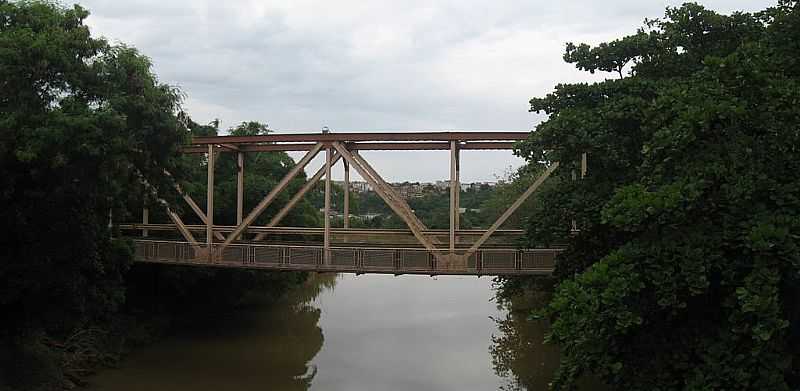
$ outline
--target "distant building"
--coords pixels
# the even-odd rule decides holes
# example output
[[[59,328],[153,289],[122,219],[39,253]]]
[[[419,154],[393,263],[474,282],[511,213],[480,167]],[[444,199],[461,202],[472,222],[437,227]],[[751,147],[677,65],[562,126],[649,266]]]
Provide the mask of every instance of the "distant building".
[[[353,181],[351,182],[350,183],[350,189],[354,192],[359,193],[363,193],[367,192],[372,191],[372,188],[369,183],[361,181]]]

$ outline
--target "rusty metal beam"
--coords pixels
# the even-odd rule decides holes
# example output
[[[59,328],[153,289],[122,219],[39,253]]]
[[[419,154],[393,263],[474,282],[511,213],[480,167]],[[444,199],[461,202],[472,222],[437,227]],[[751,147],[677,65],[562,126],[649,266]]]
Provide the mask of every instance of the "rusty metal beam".
[[[191,197],[191,196],[184,192],[176,182],[175,188],[185,201],[200,219],[203,224],[208,224],[206,213],[201,209]],[[220,240],[224,240],[225,238],[221,233],[214,231],[214,236]]]
[[[584,179],[587,174],[588,168],[588,163],[587,152],[586,154],[585,152],[581,154],[581,179]]]
[[[531,132],[525,131],[489,131],[471,132],[457,131],[455,132],[348,132],[326,133],[286,133],[249,136],[221,136],[197,137],[192,140],[192,145],[246,144],[284,142],[342,142],[375,141],[512,141],[526,140]]]
[[[435,247],[431,242],[414,223],[412,218],[407,213],[385,190],[355,158],[346,148],[339,143],[335,142],[333,146],[343,157],[373,188],[378,194],[389,206],[407,225],[417,239],[424,247],[438,258],[438,254]]]
[[[345,160],[344,165],[344,172],[343,207],[343,228],[349,228],[350,212],[349,204],[350,198],[349,194],[350,190],[349,168],[349,164]]]
[[[237,220],[236,218],[237,225],[242,223],[243,215],[243,209],[244,187],[244,153],[240,152],[237,155],[237,208],[236,212]]]
[[[200,244],[194,237],[177,214],[172,211],[168,206],[166,209],[168,216],[172,221],[175,225],[177,229],[186,240],[190,243],[197,249],[199,249]]]
[[[215,154],[213,149],[213,145],[208,145],[207,176],[207,197],[206,220],[207,229],[206,230],[206,237],[209,263],[214,261],[213,241],[214,237],[213,233],[214,201],[214,180],[215,158]]]
[[[142,212],[142,223],[146,225],[149,224],[149,208],[145,207]],[[147,229],[143,229],[142,232],[142,237],[148,237],[149,233]]]
[[[261,200],[258,204],[227,238],[220,248],[223,248],[228,245],[241,235],[260,215],[272,202],[280,192],[284,190],[289,183],[298,173],[302,171],[305,167],[317,154],[322,149],[323,143],[318,143],[315,148],[308,152],[284,177],[268,195]]]
[[[449,150],[449,142],[353,142],[348,144],[348,149],[353,150]],[[238,152],[244,152],[307,151],[313,148],[316,143],[272,143],[270,144],[240,144]],[[465,150],[512,150],[516,142],[508,142],[504,141],[492,142],[475,141],[461,143],[460,149]],[[181,153],[193,154],[207,153],[207,148],[203,145],[190,145],[181,147]],[[215,147],[215,149],[221,152],[232,152],[230,149]]]
[[[332,157],[332,147],[327,144],[325,154],[325,183],[324,206],[324,214],[323,261],[324,264],[329,265],[331,260],[330,257],[330,231],[331,227],[330,222],[331,194],[331,179]]]
[[[459,209],[458,199],[460,188],[458,181],[459,172],[458,171],[458,141],[450,141],[450,205],[449,216],[450,220],[449,235],[449,247],[451,254],[455,249],[455,245],[456,237],[455,232],[458,228],[458,215]]]
[[[402,198],[377,172],[360,154],[354,152],[351,155],[374,179],[378,185],[382,187],[387,195],[401,208],[402,208],[418,230],[422,231],[428,229],[425,225],[413,212],[409,205]]]
[[[316,183],[320,180],[325,173],[326,168],[324,164],[303,186],[269,222],[265,227],[275,227],[288,214],[307,192],[313,188]],[[262,240],[266,236],[266,232],[261,232],[256,235],[253,240],[256,241]],[[334,165],[341,159],[341,154],[336,153],[332,161]]]
[[[465,259],[473,254],[494,233],[527,199],[532,193],[538,189],[541,185],[559,166],[559,162],[554,162],[551,166],[546,169],[544,173],[539,176],[531,185],[495,222],[467,251],[464,255]]]
[[[293,227],[261,226],[249,226],[248,231],[256,232],[286,234],[322,234],[324,228],[316,227]],[[414,234],[409,229],[383,229],[351,228],[346,230],[332,227],[331,232],[335,234],[351,233],[358,234],[393,235],[403,234],[408,235]],[[176,229],[175,224],[137,224],[118,224],[117,226],[123,230],[138,230],[147,229],[153,231],[171,231]],[[500,235],[517,236],[524,234],[525,230],[511,229],[499,229],[493,233],[496,236]],[[458,236],[479,236],[486,232],[486,230],[476,229],[466,229],[457,231]],[[449,230],[433,229],[429,229],[421,232],[427,235],[448,235]],[[221,232],[231,232],[237,227],[232,225],[215,225],[214,229]],[[205,224],[201,225],[185,225],[191,231],[201,232],[205,230]]]

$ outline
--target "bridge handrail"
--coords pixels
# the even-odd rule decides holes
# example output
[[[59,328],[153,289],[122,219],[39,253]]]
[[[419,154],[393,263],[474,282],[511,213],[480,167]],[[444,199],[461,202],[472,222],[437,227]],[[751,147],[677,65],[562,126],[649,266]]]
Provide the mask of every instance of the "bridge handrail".
[[[468,274],[475,275],[498,274],[540,274],[552,271],[555,255],[562,249],[482,249],[466,259],[460,264],[450,264],[447,257],[437,258],[428,249],[416,247],[364,247],[338,246],[330,248],[326,254],[323,246],[258,244],[237,243],[222,247],[215,243],[211,255],[207,251],[207,244],[194,245],[188,242],[153,239],[134,239],[137,261],[176,264],[284,270],[304,270],[328,272],[383,273],[403,274],[407,273],[424,274]],[[443,255],[448,250],[436,251]],[[258,249],[268,249],[265,254]]]

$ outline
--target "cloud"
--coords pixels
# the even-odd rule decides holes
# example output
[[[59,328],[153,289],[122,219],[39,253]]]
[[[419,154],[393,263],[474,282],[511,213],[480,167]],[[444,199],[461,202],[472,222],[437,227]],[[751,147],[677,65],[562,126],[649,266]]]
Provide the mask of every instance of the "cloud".
[[[189,96],[184,106],[197,121],[206,122],[218,118],[225,127],[247,120],[259,120],[280,131],[317,131],[326,125],[335,131],[378,130],[530,130],[542,117],[528,112],[528,99],[548,93],[556,83],[599,80],[608,75],[581,73],[561,60],[565,41],[597,43],[634,32],[644,18],[662,17],[666,5],[678,5],[680,1],[496,1],[311,1],[201,0],[139,1],[85,0],[81,3],[93,13],[87,21],[95,34],[135,46],[151,58],[160,80],[180,87]],[[369,157],[387,179],[432,181],[447,176],[447,153],[373,154]],[[464,181],[487,180],[502,174],[508,165],[519,166],[522,162],[505,154],[471,155],[462,172]],[[752,11],[774,4],[769,1],[707,0],[707,7],[727,12],[737,9]],[[433,165],[443,164],[441,172],[428,170]]]

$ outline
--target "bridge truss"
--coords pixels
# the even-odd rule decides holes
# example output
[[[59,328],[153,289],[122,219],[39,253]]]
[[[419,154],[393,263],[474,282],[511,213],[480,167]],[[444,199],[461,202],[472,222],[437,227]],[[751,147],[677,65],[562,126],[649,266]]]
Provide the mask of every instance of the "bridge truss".
[[[539,274],[551,271],[559,248],[535,249],[517,249],[509,239],[518,238],[523,232],[512,230],[499,230],[502,225],[559,166],[558,162],[552,163],[487,230],[461,230],[459,226],[460,150],[511,150],[515,142],[526,139],[529,132],[437,132],[391,133],[370,132],[363,133],[275,134],[251,136],[228,136],[198,137],[182,148],[182,153],[207,155],[207,204],[204,212],[185,191],[177,190],[204,225],[188,225],[167,205],[167,212],[172,224],[150,224],[148,209],[144,210],[142,224],[123,224],[121,229],[142,232],[143,237],[135,240],[137,261],[285,270],[308,270],[364,273],[467,274]],[[448,230],[429,230],[406,202],[358,152],[366,150],[375,151],[400,150],[445,150],[450,152],[450,222]],[[243,207],[245,153],[304,151],[305,155],[246,216]],[[375,192],[407,226],[407,230],[371,230],[350,228],[350,172],[351,166],[368,183]],[[237,154],[237,217],[235,226],[214,225],[214,171],[215,161],[220,153]],[[323,228],[279,227],[280,222],[301,199],[324,177],[324,224]],[[292,180],[320,153],[324,153],[325,163],[264,227],[252,225],[286,188]],[[343,228],[331,228],[331,169],[341,160],[344,167],[343,206]],[[270,243],[267,238],[298,234],[307,237],[321,237],[321,243]],[[148,233],[175,229],[182,235],[183,241],[151,240]],[[584,153],[581,164],[581,177],[586,173],[586,157]],[[200,243],[194,235],[202,232],[205,240]]]

